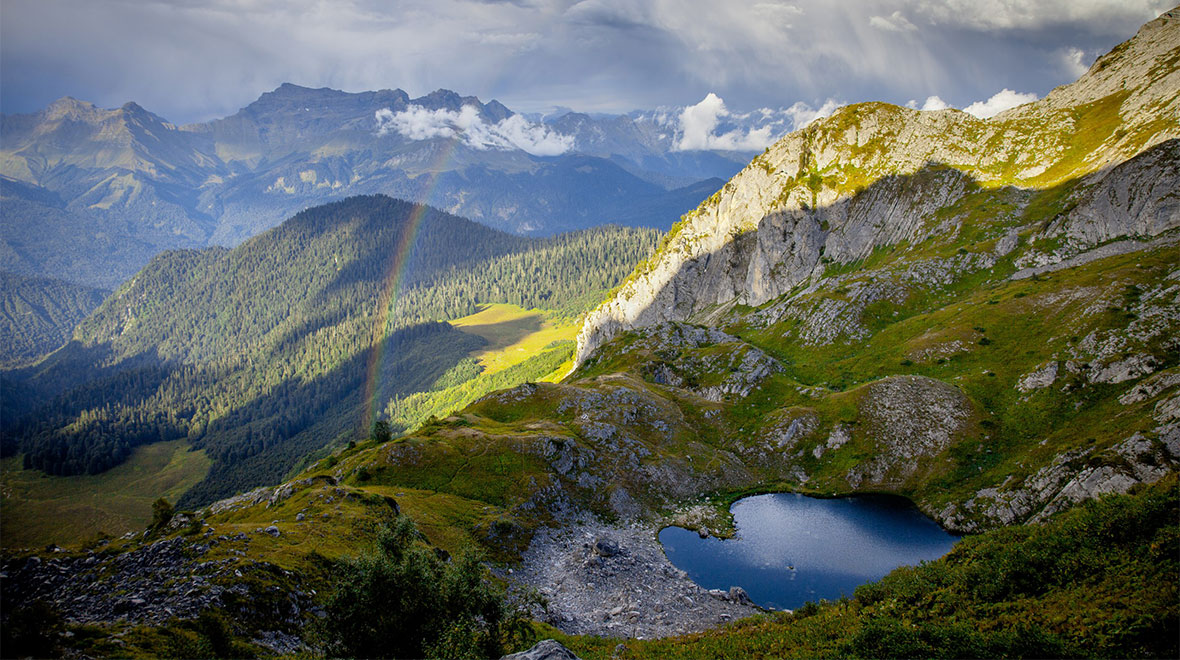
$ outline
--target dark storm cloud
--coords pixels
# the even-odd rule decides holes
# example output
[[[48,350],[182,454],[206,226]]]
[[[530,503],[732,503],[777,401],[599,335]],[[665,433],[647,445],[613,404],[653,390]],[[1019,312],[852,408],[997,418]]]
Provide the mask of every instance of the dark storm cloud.
[[[184,122],[228,114],[283,82],[358,90],[400,87],[418,95],[443,86],[528,111],[562,105],[589,111],[621,111],[646,107],[695,104],[713,91],[731,108],[788,107],[801,100],[816,108],[830,99],[846,102],[875,99],[899,103],[935,96],[961,108],[1005,90],[1039,95],[1074,78],[1099,54],[1132,35],[1138,26],[1168,8],[1170,0],[886,0],[875,2],[715,0],[403,0],[399,2],[299,0],[4,0],[0,5],[0,104],[5,112],[32,111],[66,94],[111,107],[132,99],[173,121]]]

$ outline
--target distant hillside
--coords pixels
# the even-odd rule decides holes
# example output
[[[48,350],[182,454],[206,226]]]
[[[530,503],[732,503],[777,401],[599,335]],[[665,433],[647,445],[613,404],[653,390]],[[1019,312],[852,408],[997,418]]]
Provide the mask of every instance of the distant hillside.
[[[354,198],[307,211],[232,250],[220,248],[162,253],[76,328],[75,341],[41,365],[6,374],[5,397],[20,396],[44,402],[21,420],[6,419],[5,452],[24,451],[26,464],[54,474],[97,473],[121,462],[137,444],[186,436],[214,461],[210,475],[190,496],[202,502],[279,478],[305,454],[368,431],[366,411],[381,412],[391,398],[426,390],[485,341],[438,321],[469,315],[482,303],[503,302],[577,313],[593,302],[585,294],[609,288],[655,245],[654,230],[604,228],[546,239],[530,239],[506,234],[436,210],[382,196]]]
[[[12,367],[31,362],[65,344],[71,336],[75,326],[99,306],[109,291],[85,287],[59,280],[24,277],[0,270],[0,367]]]
[[[746,162],[752,153],[676,151],[671,131],[639,117],[594,118],[570,112],[547,123],[532,122],[493,100],[487,103],[443,89],[416,99],[399,90],[353,93],[283,84],[231,116],[201,124],[176,126],[133,103],[109,110],[67,97],[34,114],[0,116],[0,176],[5,226],[0,245],[10,271],[114,288],[162,250],[236,245],[306,208],[358,194],[386,194],[431,205],[511,233],[542,236],[612,223],[665,229],[706,197]],[[482,130],[464,133],[455,124],[460,113],[469,113]]]

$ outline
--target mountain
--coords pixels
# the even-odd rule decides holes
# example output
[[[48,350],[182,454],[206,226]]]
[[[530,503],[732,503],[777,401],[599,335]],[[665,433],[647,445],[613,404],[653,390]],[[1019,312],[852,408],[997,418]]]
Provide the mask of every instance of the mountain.
[[[22,277],[0,270],[0,310],[0,355],[6,356],[4,366],[10,368],[34,361],[65,344],[69,339],[75,326],[101,304],[109,291],[84,287],[59,280]]]
[[[682,525],[708,532],[729,526],[726,505],[744,494],[783,490],[826,496],[884,492],[906,497],[946,528],[964,533],[1026,534],[1005,527],[1062,519],[1071,508],[1111,493],[1174,493],[1180,450],[1180,125],[1172,120],[1180,109],[1180,17],[1173,11],[1146,25],[1135,37],[1104,56],[1078,81],[984,122],[957,111],[920,112],[877,103],[853,105],[781,139],[669,232],[656,250],[586,319],[579,336],[575,370],[560,383],[530,383],[496,393],[390,444],[364,445],[310,471],[358,488],[446,494],[454,524],[487,547],[517,552],[536,541],[556,552],[583,537],[626,535],[626,525]],[[610,602],[629,603],[627,592],[589,606],[575,587],[547,592],[555,626],[606,635],[628,622],[611,613]],[[1162,608],[1175,580],[1159,588],[1141,625],[1176,628],[1175,608]],[[542,571],[551,560],[541,551],[525,555],[518,573]],[[466,524],[465,508],[497,514],[481,526]],[[1070,634],[1084,637],[1087,623],[1068,612]],[[1155,517],[1143,527],[1149,537],[1170,523]],[[591,513],[622,525],[575,523]],[[921,603],[942,587],[914,585]],[[1122,624],[1104,614],[1094,614],[1111,633]]]
[[[487,103],[443,89],[415,99],[400,90],[354,93],[284,84],[229,117],[178,127],[131,102],[111,111],[67,97],[34,114],[0,116],[0,168],[5,226],[0,246],[14,272],[115,288],[161,250],[235,245],[305,208],[357,194],[385,194],[426,203],[515,234],[546,235],[612,223],[665,229],[741,167],[753,153],[717,151],[676,151],[675,132],[645,115],[590,118],[573,112],[536,123],[493,100]]]
[[[468,357],[488,341],[442,321],[471,315],[483,304],[504,303],[576,315],[623,276],[655,243],[655,231],[609,227],[544,239],[517,237],[427,207],[379,196],[354,198],[306,211],[237,247],[165,252],[154,259],[77,326],[70,344],[35,365],[5,373],[5,410],[25,413],[4,418],[4,455],[22,451],[25,465],[53,474],[98,474],[125,460],[138,445],[184,437],[213,460],[212,473],[187,496],[201,503],[280,478],[305,455],[366,432],[368,423],[393,399],[419,394],[413,407],[394,419],[396,429],[419,423],[496,387],[546,375],[568,357],[572,342],[552,346],[503,373],[481,375],[481,367]]]
[[[780,140],[684,219],[584,321],[572,372],[559,382],[526,382],[479,397],[462,409],[392,440],[380,432],[292,472],[288,479],[175,515],[165,502],[141,537],[100,541],[95,553],[18,553],[4,563],[9,633],[22,642],[60,643],[93,655],[297,653],[306,644],[366,642],[378,631],[413,629],[415,650],[468,651],[489,640],[523,649],[533,643],[498,626],[527,618],[584,657],[1175,657],[1180,650],[1180,483],[1180,142],[1176,120],[1180,83],[1180,11],[1171,10],[1096,62],[1079,81],[984,122],[953,111],[923,113],[875,103],[854,105]],[[827,497],[898,494],[963,538],[947,556],[915,567],[903,567],[835,602],[808,603],[793,612],[753,613],[738,590],[705,590],[675,568],[653,539],[669,523],[709,536],[733,532],[728,506],[746,494],[784,491]],[[140,318],[135,297],[111,307],[101,334],[112,338]],[[48,601],[63,611],[70,636],[51,629]],[[475,588],[502,582],[525,592],[523,599]],[[468,551],[474,544],[495,563],[484,573]]]

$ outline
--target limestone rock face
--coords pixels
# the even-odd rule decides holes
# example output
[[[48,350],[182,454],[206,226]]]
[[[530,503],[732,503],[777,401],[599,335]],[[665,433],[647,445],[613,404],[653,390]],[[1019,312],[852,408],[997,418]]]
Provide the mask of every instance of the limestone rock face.
[[[1042,100],[1015,108],[984,121],[955,110],[924,112],[878,103],[854,104],[781,139],[673,228],[661,249],[611,297],[589,315],[579,335],[575,361],[580,365],[592,352],[621,331],[672,321],[699,320],[735,304],[758,306],[821,277],[828,264],[844,264],[868,257],[876,247],[916,242],[958,228],[941,221],[935,212],[962,199],[980,184],[1033,191],[1065,186],[1075,201],[1044,230],[1043,235],[1063,238],[1073,253],[1120,236],[1154,236],[1180,226],[1180,84],[1174,53],[1180,48],[1180,12],[1171,11],[1144,26],[1136,36],[1097,61],[1080,80],[1054,90]],[[1013,233],[995,246],[1001,256],[1016,247],[1018,236]],[[1043,267],[1073,254],[1037,255]]]

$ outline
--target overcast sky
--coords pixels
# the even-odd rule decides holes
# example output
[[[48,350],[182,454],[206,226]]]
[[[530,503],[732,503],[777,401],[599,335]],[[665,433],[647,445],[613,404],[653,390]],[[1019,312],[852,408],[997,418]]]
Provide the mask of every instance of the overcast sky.
[[[1172,5],[1176,0],[739,0],[349,0],[0,0],[0,105],[4,112],[30,112],[66,94],[112,108],[131,100],[180,124],[230,114],[283,82],[356,91],[400,87],[414,97],[441,88],[501,101],[516,111],[539,112],[561,105],[593,113],[698,104],[712,92],[732,111],[877,100],[937,108],[939,101],[959,108],[986,101],[1006,89],[1015,99],[1037,97],[1079,76],[1092,61]]]

